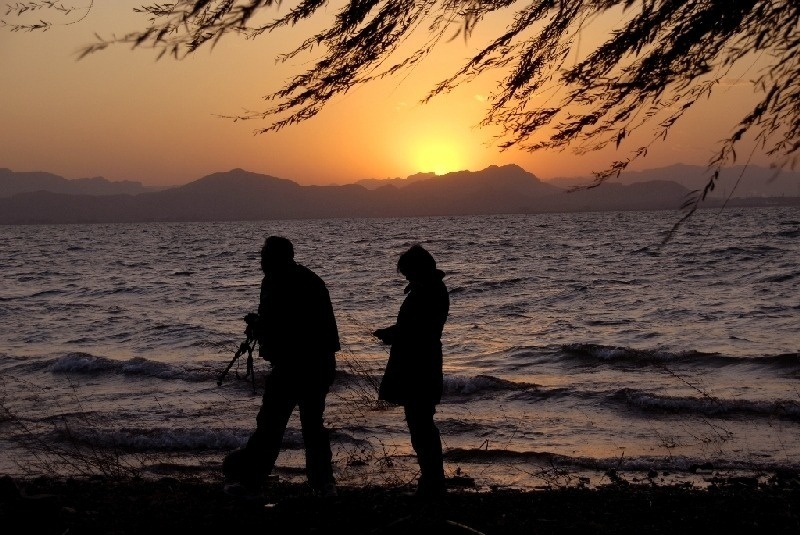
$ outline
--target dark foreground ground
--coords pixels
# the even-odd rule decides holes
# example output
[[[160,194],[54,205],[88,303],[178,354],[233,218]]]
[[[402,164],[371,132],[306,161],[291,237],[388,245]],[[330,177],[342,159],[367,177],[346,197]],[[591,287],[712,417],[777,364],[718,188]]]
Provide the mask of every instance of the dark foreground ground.
[[[225,495],[220,484],[167,478],[154,481],[136,480],[82,479],[77,480],[43,479],[16,481],[3,477],[0,504],[0,529],[1,533],[84,534],[281,533],[294,534],[327,533],[366,534],[375,533],[548,534],[563,533],[598,534],[771,533],[800,533],[800,481],[795,473],[760,482],[746,478],[725,480],[701,490],[687,485],[656,486],[621,482],[597,489],[565,488],[524,492],[509,490],[477,491],[460,487],[436,503],[423,503],[401,488],[341,487],[337,497],[323,499],[312,496],[304,486],[275,482],[268,490],[264,500],[248,504]]]

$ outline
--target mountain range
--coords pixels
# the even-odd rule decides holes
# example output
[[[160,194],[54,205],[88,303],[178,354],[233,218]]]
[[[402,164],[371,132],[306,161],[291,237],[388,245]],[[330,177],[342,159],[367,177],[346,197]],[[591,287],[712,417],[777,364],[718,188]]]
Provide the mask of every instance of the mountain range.
[[[102,178],[70,180],[48,173],[20,173],[0,168],[0,224],[101,223],[153,221],[215,221],[315,218],[378,217],[592,211],[651,210],[678,209],[694,190],[706,183],[702,167],[680,166],[624,175],[594,188],[568,191],[572,186],[586,184],[591,180],[561,179],[545,182],[516,165],[490,166],[478,172],[462,171],[439,176],[423,173],[404,179],[374,179],[346,185],[302,186],[290,180],[238,169],[209,175],[184,185],[160,190],[148,188],[137,182],[110,182]],[[782,190],[774,186],[778,179],[769,180],[770,174],[763,172],[761,188],[748,184],[752,197],[730,199],[727,205],[766,205],[783,204],[800,205],[800,173],[784,173],[779,177]],[[706,201],[705,206],[721,205],[721,197]],[[698,185],[688,181],[693,175]]]
[[[730,196],[734,198],[761,197],[800,196],[800,172],[782,171],[767,167],[738,165],[721,169],[716,188],[709,196],[713,197],[726,198]],[[641,171],[627,171],[612,181],[627,184],[631,184],[656,180],[664,180],[676,182],[690,190],[702,189],[706,184],[710,176],[705,167],[680,164]],[[552,184],[567,188],[584,185],[590,182],[590,179],[580,178],[558,178],[548,181]]]
[[[46,172],[14,172],[7,168],[0,168],[0,198],[12,196],[16,194],[39,191],[48,191],[54,193],[88,195],[139,194],[150,190],[141,183],[133,181],[110,181],[102,177],[84,178],[69,180],[57,175]]]

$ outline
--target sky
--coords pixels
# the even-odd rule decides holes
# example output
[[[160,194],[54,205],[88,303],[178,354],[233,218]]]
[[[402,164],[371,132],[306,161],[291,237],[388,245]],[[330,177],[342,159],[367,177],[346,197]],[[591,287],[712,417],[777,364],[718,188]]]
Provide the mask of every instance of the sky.
[[[626,154],[610,150],[579,156],[569,152],[531,152],[498,149],[494,140],[497,130],[478,127],[499,79],[484,77],[421,105],[429,90],[466,60],[488,36],[508,22],[510,14],[501,14],[483,24],[469,40],[457,39],[446,43],[424,64],[403,75],[363,86],[332,100],[317,117],[277,132],[254,134],[268,123],[220,118],[263,107],[263,97],[313,62],[314,56],[302,56],[288,64],[276,64],[275,55],[289,51],[314,29],[307,23],[265,38],[246,40],[233,36],[181,60],[161,59],[150,49],[133,50],[121,44],[77,61],[77,50],[95,40],[94,34],[109,37],[145,27],[146,19],[132,11],[141,1],[97,0],[86,17],[75,23],[57,25],[45,32],[11,32],[0,27],[0,126],[0,166],[16,171],[48,171],[71,179],[102,176],[110,180],[135,180],[151,186],[182,184],[212,173],[238,168],[310,184],[342,184],[370,178],[403,178],[419,172],[477,171],[492,165],[517,164],[542,179],[591,175]],[[717,147],[756,99],[751,85],[737,81],[722,88],[713,100],[692,111],[671,130],[666,142],[657,144],[632,170],[660,167],[677,163],[706,165]],[[593,28],[585,29],[584,43],[597,42],[623,14],[617,14]],[[770,159],[756,152],[753,163],[769,165]],[[282,14],[292,2],[283,2],[274,15]],[[80,13],[52,20],[75,21]]]

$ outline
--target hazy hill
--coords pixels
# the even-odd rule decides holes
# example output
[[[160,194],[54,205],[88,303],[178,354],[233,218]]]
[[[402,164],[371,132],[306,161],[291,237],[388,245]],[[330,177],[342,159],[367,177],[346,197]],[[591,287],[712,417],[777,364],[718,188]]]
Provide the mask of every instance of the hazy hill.
[[[478,172],[461,171],[412,182],[401,187],[385,186],[374,190],[375,196],[380,196],[381,204],[396,215],[447,215],[525,212],[534,209],[539,210],[541,199],[557,194],[563,194],[565,190],[544,183],[532,174],[515,165],[501,167],[492,166]]]
[[[653,181],[629,184],[609,183],[595,188],[569,193],[516,166],[493,166],[478,172],[465,171],[415,180],[397,187],[395,181],[372,190],[357,184],[341,186],[302,186],[292,181],[238,169],[212,174],[182,186],[155,192],[101,196],[68,194],[45,191],[26,192],[0,199],[0,224],[20,224],[164,221],[213,221],[315,218],[376,217],[589,211],[678,209],[689,193],[688,189],[673,181]]]
[[[143,193],[152,189],[144,187],[140,182],[128,181],[121,181],[113,182],[101,177],[85,178],[69,180],[57,175],[45,172],[15,172],[5,168],[0,168],[0,197],[8,197],[20,193],[43,191],[57,193],[81,195],[100,195],[133,194]]]
[[[732,198],[759,197],[780,197],[785,196],[800,197],[800,172],[784,170],[780,172],[771,168],[755,166],[744,167],[740,165],[722,169],[714,191],[710,195],[717,198],[727,198],[733,190]],[[671,181],[679,184],[691,191],[704,188],[711,175],[705,167],[680,164],[641,171],[630,171],[622,173],[619,178],[610,179],[608,183],[618,183],[627,185],[652,181]],[[555,178],[548,183],[564,188],[590,184],[593,179],[585,177]]]
[[[370,189],[377,189],[377,188],[389,185],[400,187],[402,187],[416,181],[429,179],[438,176],[434,173],[417,173],[404,178],[368,179],[364,179],[356,181],[355,184]]]

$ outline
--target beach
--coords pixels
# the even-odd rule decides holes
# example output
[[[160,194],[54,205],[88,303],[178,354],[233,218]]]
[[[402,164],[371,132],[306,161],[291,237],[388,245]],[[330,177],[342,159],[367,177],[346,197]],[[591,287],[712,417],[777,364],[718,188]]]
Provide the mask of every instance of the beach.
[[[795,209],[777,208],[699,213],[664,251],[656,248],[675,213],[604,213],[393,219],[1,227],[0,247],[4,293],[0,298],[0,473],[14,478],[2,502],[3,533],[408,533],[419,532],[512,533],[798,533],[800,422],[797,291],[800,218]],[[256,305],[261,274],[257,257],[264,235],[287,235],[297,243],[297,259],[321,275],[329,286],[343,346],[325,412],[339,496],[318,501],[305,490],[303,443],[297,412],[291,417],[270,486],[262,502],[242,504],[223,493],[220,464],[227,453],[245,444],[254,427],[269,365],[255,358],[255,377],[247,377],[243,360],[221,376],[243,337],[243,316]],[[371,331],[392,323],[403,299],[404,281],[396,271],[397,254],[414,242],[425,243],[441,260],[453,306],[444,331],[444,392],[435,417],[441,436],[450,490],[441,503],[423,504],[411,497],[419,470],[401,408],[377,403],[377,386],[389,357]],[[15,495],[16,484],[26,494],[45,498],[27,499]]]
[[[713,481],[704,490],[691,485],[630,484],[621,479],[599,488],[567,487],[533,490],[451,488],[445,497],[431,502],[414,497],[412,488],[363,486],[340,487],[335,498],[314,497],[306,485],[273,481],[265,490],[263,499],[247,501],[225,495],[221,482],[180,478],[136,479],[83,478],[79,479],[40,478],[12,482],[23,495],[15,498],[8,491],[10,479],[5,478],[1,511],[4,533],[79,534],[202,533],[428,533],[518,534],[527,533],[647,533],[651,534],[712,533],[798,533],[800,529],[800,479],[797,473],[778,473],[762,481],[752,478],[730,478]]]

